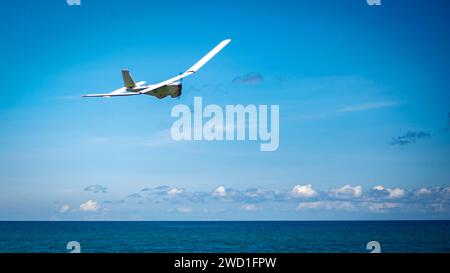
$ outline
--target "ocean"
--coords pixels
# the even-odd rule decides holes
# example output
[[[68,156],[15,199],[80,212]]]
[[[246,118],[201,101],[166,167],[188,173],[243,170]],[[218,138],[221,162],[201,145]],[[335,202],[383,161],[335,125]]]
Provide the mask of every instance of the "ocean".
[[[79,242],[82,253],[102,253],[123,252],[127,253],[146,252],[226,252],[257,252],[302,253],[306,252],[327,253],[370,252],[366,248],[368,241],[378,241],[381,252],[403,253],[408,252],[450,252],[450,221],[247,221],[225,221],[195,221],[191,222],[152,221],[148,222],[0,222],[0,252],[5,253],[59,253],[70,252],[66,248],[69,241]]]

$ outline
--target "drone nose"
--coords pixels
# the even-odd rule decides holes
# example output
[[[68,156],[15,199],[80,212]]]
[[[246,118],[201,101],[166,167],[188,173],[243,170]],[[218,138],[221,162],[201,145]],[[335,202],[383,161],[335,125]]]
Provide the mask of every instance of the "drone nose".
[[[178,85],[179,89],[178,92],[178,96],[179,98],[182,94],[182,83],[179,83]]]

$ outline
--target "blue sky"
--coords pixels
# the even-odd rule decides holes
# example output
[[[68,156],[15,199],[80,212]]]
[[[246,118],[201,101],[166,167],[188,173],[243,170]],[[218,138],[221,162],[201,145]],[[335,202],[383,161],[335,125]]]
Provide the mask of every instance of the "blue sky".
[[[368,6],[364,0],[344,1],[231,1],[116,1],[82,0],[80,6],[68,6],[64,0],[46,1],[6,1],[0,11],[2,97],[0,109],[0,220],[227,220],[450,219],[450,134],[449,129],[450,95],[448,81],[450,65],[450,40],[447,28],[450,23],[450,3],[446,1],[383,1],[381,6]],[[171,108],[178,104],[192,105],[194,96],[202,96],[204,104],[257,104],[280,105],[280,146],[276,152],[261,152],[257,142],[173,142],[168,131],[175,120],[170,115]],[[224,38],[233,38],[232,42],[197,74],[185,79],[182,99],[157,99],[145,96],[105,99],[84,99],[81,94],[113,91],[122,86],[120,69],[129,68],[135,79],[156,83],[171,77],[187,68]]]

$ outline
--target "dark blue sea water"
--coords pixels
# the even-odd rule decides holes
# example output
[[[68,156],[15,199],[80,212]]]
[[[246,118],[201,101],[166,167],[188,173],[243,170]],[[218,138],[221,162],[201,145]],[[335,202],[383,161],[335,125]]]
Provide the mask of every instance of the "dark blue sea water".
[[[81,252],[368,252],[365,247],[369,241],[378,241],[381,245],[381,252],[450,252],[450,221],[303,221],[291,222],[275,221],[273,222],[0,222],[0,252],[68,252],[65,247],[69,241],[78,241],[81,246]]]

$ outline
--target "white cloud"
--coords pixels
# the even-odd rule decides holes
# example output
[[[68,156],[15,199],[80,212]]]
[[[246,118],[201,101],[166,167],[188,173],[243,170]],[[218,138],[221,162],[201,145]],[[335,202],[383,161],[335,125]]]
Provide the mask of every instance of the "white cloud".
[[[381,185],[374,187],[373,188],[374,191],[382,192],[388,195],[386,196],[391,199],[395,199],[404,197],[406,195],[406,191],[404,189],[398,188],[387,188]]]
[[[264,195],[264,191],[260,189],[251,189],[253,190],[248,190],[245,192],[245,196],[250,197],[257,197],[262,196]]]
[[[250,211],[254,211],[258,210],[258,207],[252,204],[245,204],[241,206],[241,210]]]
[[[62,206],[59,211],[61,213],[65,213],[69,211],[70,211],[71,207],[70,209],[70,206],[65,204],[65,205]]]
[[[373,187],[373,190],[380,191],[384,191],[385,190],[384,186],[380,185]]]
[[[373,212],[386,212],[389,210],[401,207],[401,204],[389,202],[377,203],[367,202],[369,203],[364,203],[363,206],[368,207],[366,208]]]
[[[184,189],[180,188],[173,188],[171,189],[166,193],[170,195],[175,195],[180,194],[184,192]]]
[[[389,194],[388,197],[392,199],[400,198],[404,197],[405,193],[405,190],[398,188],[391,189],[389,188],[387,189],[385,190],[387,190]]]
[[[353,197],[358,198],[362,196],[363,192],[363,188],[360,186],[356,186],[354,187],[350,185],[346,185],[340,188],[330,190],[330,192],[334,195],[338,197]]]
[[[80,205],[80,209],[83,211],[90,212],[96,211],[100,208],[99,207],[96,201],[90,200],[86,201],[88,202],[83,203]]]
[[[188,207],[179,207],[181,208],[177,208],[177,211],[181,213],[190,213],[192,212],[192,208]]]
[[[415,194],[418,196],[429,195],[433,192],[432,191],[426,188],[421,188],[417,190],[416,190]]]
[[[308,185],[298,185],[294,186],[290,193],[292,197],[303,197],[308,198],[313,197],[317,195],[317,193],[313,188],[311,184],[306,184]]]
[[[220,187],[216,188],[212,194],[213,196],[224,197],[227,195],[227,192],[224,186],[218,186]]]
[[[355,208],[355,206],[352,202],[344,201],[318,201],[314,202],[302,202],[298,204],[297,209],[297,210],[314,209],[338,210],[350,210]]]

